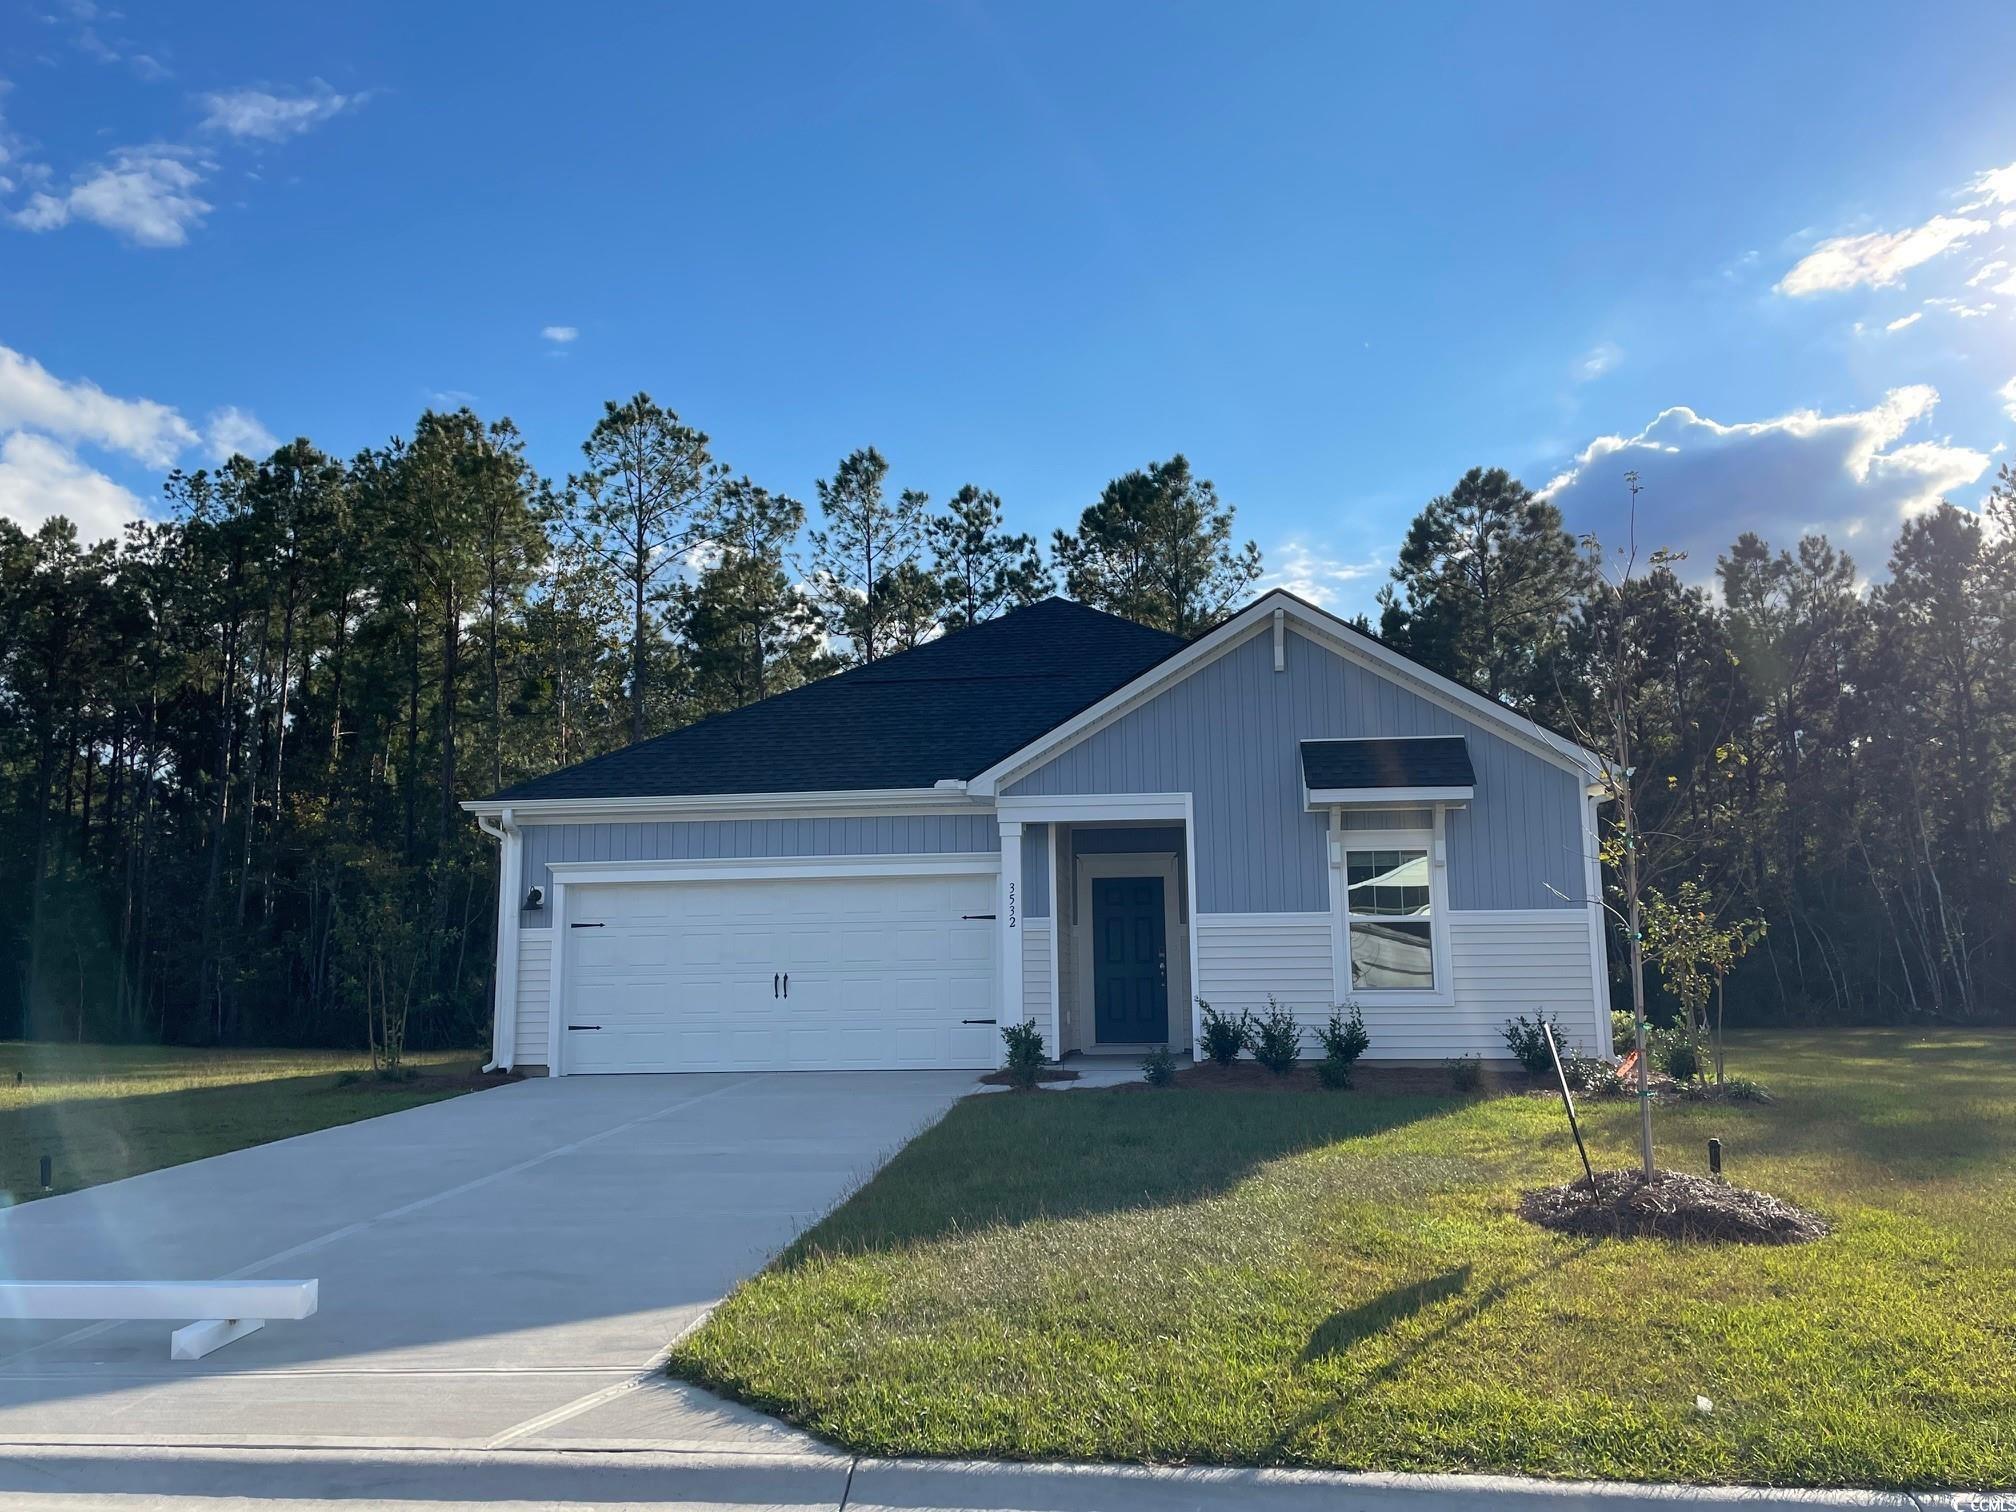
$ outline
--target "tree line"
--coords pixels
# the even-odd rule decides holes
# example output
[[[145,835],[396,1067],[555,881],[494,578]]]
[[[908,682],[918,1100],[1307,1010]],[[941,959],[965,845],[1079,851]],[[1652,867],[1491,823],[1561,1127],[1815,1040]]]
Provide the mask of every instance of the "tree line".
[[[411,1033],[414,1045],[479,1043],[488,1025],[496,884],[494,854],[459,802],[986,620],[1055,591],[1175,628],[1199,629],[1237,603],[1260,572],[1257,549],[1232,541],[1233,512],[1180,456],[1112,481],[1047,555],[1032,535],[1011,530],[999,495],[967,483],[939,502],[889,485],[889,463],[871,446],[841,458],[808,506],[729,467],[706,434],[641,393],[606,406],[565,479],[535,473],[516,428],[463,411],[423,413],[411,433],[342,460],[304,440],[167,480],[164,519],[131,525],[120,540],[86,541],[61,517],[30,533],[0,519],[0,856],[19,885],[0,923],[0,1035],[209,1043],[359,1044],[369,1034]]]
[[[970,626],[1054,592],[1184,635],[1198,633],[1246,600],[1263,569],[1232,508],[1180,455],[1113,479],[1045,549],[989,490],[967,482],[938,499],[891,485],[889,463],[871,446],[839,459],[808,506],[729,467],[707,435],[642,393],[607,405],[566,478],[540,477],[510,422],[428,411],[409,434],[341,460],[302,440],[167,481],[164,517],[92,543],[59,517],[30,533],[0,520],[0,855],[21,884],[0,925],[0,1034],[212,1043],[360,1044],[369,1026],[408,1025],[415,1045],[479,1043],[488,1026],[496,879],[493,849],[457,806],[521,780]],[[1378,607],[1377,633],[1405,652],[1593,744],[1620,710],[1630,729],[1645,883],[1664,912],[1761,921],[1757,947],[1730,974],[1731,1014],[1811,1020],[2007,1017],[2013,1010],[2011,776],[2016,767],[2016,486],[2007,473],[1980,515],[1947,506],[1907,523],[1891,551],[1888,582],[1865,591],[1847,557],[1817,536],[1782,550],[1746,534],[1718,562],[1711,596],[1661,557],[1618,584],[1552,508],[1502,471],[1475,469],[1415,518]]]

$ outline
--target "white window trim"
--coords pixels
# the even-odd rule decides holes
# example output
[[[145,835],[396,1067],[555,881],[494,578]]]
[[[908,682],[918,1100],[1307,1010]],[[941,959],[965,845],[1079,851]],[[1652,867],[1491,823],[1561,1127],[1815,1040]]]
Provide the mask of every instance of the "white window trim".
[[[1343,830],[1341,807],[1333,807],[1328,835],[1334,984],[1335,1001],[1357,1000],[1367,1007],[1455,1007],[1451,956],[1444,806],[1434,806],[1431,829]],[[1428,853],[1430,876],[1431,959],[1436,985],[1431,990],[1354,988],[1352,983],[1346,861],[1347,850],[1422,849]]]

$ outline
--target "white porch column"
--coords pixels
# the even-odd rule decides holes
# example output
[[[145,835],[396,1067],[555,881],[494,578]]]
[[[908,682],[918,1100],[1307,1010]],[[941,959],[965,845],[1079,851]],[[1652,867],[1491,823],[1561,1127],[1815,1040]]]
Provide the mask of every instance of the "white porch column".
[[[997,1024],[1002,1030],[1024,1020],[1023,988],[1022,910],[1024,905],[1022,854],[1023,822],[1001,818],[999,828],[1001,868],[997,914],[1000,996],[997,1008]],[[996,1042],[997,1064],[1005,1062],[1005,1042]]]

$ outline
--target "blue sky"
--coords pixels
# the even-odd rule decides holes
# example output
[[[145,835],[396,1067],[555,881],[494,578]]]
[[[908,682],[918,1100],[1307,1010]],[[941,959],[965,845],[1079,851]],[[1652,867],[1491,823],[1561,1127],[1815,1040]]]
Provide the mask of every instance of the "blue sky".
[[[1477,462],[1558,488],[1572,525],[1613,530],[1626,466],[1642,473],[1647,533],[1691,550],[1697,575],[1738,529],[1828,528],[1875,568],[1900,516],[1940,496],[1978,501],[2016,424],[2016,268],[2016,139],[2016,94],[2006,86],[2016,7],[1984,6],[1423,7],[900,4],[845,6],[160,6],[0,1],[0,513],[32,521],[58,504],[99,525],[153,502],[165,467],[297,432],[343,455],[405,429],[430,402],[514,418],[541,469],[563,475],[604,399],[646,389],[710,432],[732,465],[803,499],[845,450],[877,444],[900,483],[944,496],[968,480],[998,490],[1025,529],[1069,524],[1113,474],[1182,449],[1233,503],[1279,577],[1346,610],[1367,605],[1413,511]]]

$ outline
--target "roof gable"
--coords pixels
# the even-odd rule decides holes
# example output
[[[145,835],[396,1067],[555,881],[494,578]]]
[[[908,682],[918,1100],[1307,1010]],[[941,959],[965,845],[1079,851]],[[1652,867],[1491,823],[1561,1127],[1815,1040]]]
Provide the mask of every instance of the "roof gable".
[[[1464,722],[1515,744],[1552,764],[1589,779],[1603,770],[1604,758],[1482,693],[1430,669],[1331,614],[1278,588],[1140,675],[974,777],[967,787],[974,796],[990,796],[1022,781],[1072,747],[1134,711],[1274,624],[1277,636],[1290,627],[1338,656],[1440,708]]]

